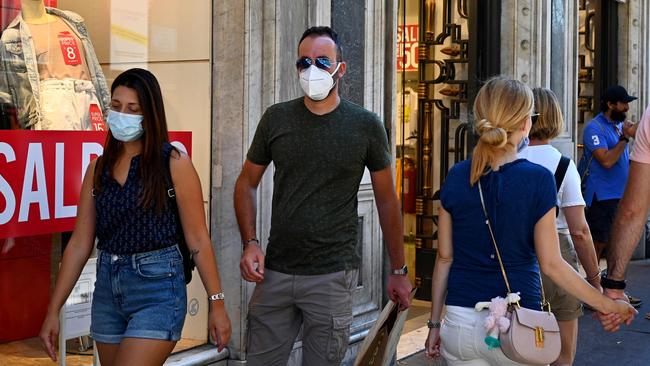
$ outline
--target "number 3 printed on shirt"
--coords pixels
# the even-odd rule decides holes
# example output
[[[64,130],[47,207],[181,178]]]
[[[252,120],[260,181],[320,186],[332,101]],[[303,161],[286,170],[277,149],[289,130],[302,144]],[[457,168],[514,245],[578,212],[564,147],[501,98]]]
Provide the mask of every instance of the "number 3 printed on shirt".
[[[591,137],[593,141],[593,144],[596,145],[600,145],[599,137],[596,135],[592,135]]]

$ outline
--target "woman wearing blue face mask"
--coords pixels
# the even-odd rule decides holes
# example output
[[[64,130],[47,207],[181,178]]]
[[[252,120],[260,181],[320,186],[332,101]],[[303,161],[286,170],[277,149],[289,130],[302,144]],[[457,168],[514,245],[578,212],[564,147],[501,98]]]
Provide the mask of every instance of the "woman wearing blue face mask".
[[[106,366],[132,364],[161,365],[172,351],[181,334],[186,312],[186,291],[182,257],[178,246],[179,236],[183,234],[210,299],[209,330],[220,351],[227,344],[231,333],[231,326],[223,304],[223,294],[204,215],[202,194],[199,178],[188,156],[169,145],[166,119],[160,87],[154,75],[144,69],[131,69],[119,75],[112,84],[111,109],[107,115],[108,133],[103,156],[90,163],[82,184],[76,227],[63,256],[61,267],[40,336],[43,346],[52,359],[56,359],[55,346],[59,330],[58,312],[70,293],[97,240],[97,276],[93,297],[91,319],[91,334],[97,345],[101,364]],[[169,184],[175,186],[175,199],[168,196]]]

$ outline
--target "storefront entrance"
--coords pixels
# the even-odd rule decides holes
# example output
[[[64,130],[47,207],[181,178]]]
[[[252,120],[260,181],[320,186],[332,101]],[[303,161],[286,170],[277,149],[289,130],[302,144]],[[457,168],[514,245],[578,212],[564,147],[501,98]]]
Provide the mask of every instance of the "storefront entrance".
[[[500,4],[489,1],[455,0],[408,0],[400,2],[397,38],[397,79],[396,152],[397,190],[402,202],[407,266],[411,269],[410,278],[418,289],[398,347],[398,359],[421,348],[427,333],[426,320],[430,318],[431,282],[437,247],[437,214],[440,203],[440,189],[451,166],[467,158],[471,152],[473,144],[471,107],[480,81],[499,72],[499,54],[498,23],[493,19],[500,19]],[[489,28],[490,32],[480,31]]]

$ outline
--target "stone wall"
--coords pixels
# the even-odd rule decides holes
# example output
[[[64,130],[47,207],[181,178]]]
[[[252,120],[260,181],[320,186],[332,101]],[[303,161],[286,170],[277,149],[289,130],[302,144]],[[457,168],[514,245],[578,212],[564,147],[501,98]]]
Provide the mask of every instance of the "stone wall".
[[[227,309],[232,321],[233,333],[229,348],[232,365],[245,358],[245,341],[247,304],[254,286],[242,280],[238,269],[242,246],[233,206],[234,185],[260,118],[265,109],[275,103],[302,96],[295,69],[297,43],[304,30],[310,26],[332,24],[333,12],[344,21],[336,24],[344,42],[344,50],[351,58],[348,77],[344,80],[343,95],[382,116],[385,112],[385,100],[393,101],[384,94],[386,67],[393,67],[394,54],[386,64],[386,46],[393,37],[386,37],[386,15],[396,7],[396,0],[381,1],[309,0],[298,2],[291,0],[248,0],[244,2],[213,0],[213,77],[212,144],[211,231],[225,293]],[[369,175],[365,175],[360,192],[360,217],[362,222],[363,246],[371,263],[364,271],[369,286],[361,287],[355,299],[355,319],[352,342],[361,340],[376,317],[381,304],[381,287],[382,243]],[[270,165],[263,179],[257,197],[258,208],[257,231],[263,246],[267,241],[270,227],[273,165]],[[301,343],[297,342],[290,364],[299,363]],[[352,346],[346,359],[352,360],[357,347]],[[389,22],[388,28],[394,35],[394,26]]]

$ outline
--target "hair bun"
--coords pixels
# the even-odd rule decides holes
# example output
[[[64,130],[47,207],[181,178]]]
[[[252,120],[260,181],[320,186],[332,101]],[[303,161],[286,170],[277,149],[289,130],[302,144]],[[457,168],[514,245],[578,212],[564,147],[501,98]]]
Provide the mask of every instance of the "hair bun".
[[[503,128],[494,126],[491,122],[486,119],[483,119],[478,122],[477,127],[477,131],[480,136],[479,140],[487,145],[499,148],[504,147],[507,143],[508,139],[507,132]]]

